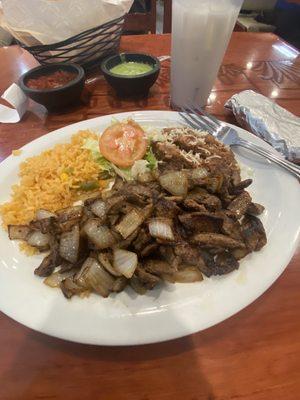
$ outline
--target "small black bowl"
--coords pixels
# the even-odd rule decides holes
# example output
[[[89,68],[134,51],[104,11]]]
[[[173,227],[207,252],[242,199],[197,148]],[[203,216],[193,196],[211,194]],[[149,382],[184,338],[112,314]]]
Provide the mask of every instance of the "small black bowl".
[[[20,77],[19,84],[21,88],[27,96],[38,103],[44,105],[49,110],[57,110],[70,105],[78,101],[84,87],[85,75],[83,68],[75,64],[70,64],[52,63],[54,64],[44,65],[31,69]],[[29,79],[36,78],[50,74],[59,70],[75,73],[76,77],[65,85],[57,88],[49,89],[31,89],[26,84]]]
[[[122,97],[135,96],[146,96],[158,77],[160,69],[160,61],[155,57],[147,54],[133,53],[124,53],[112,56],[104,60],[101,65],[101,69],[107,82],[115,89],[118,95]],[[152,66],[152,70],[143,74],[132,76],[121,75],[113,73],[110,70],[117,65],[123,62],[138,62],[148,64]]]

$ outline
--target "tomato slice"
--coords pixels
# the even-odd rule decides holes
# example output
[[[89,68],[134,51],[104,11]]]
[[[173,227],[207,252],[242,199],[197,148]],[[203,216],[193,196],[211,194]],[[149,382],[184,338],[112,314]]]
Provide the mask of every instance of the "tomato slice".
[[[144,131],[137,123],[130,119],[127,123],[117,123],[109,127],[104,131],[99,140],[99,148],[102,155],[108,160],[119,167],[126,168],[132,166],[134,162],[143,158],[147,150],[148,142]]]

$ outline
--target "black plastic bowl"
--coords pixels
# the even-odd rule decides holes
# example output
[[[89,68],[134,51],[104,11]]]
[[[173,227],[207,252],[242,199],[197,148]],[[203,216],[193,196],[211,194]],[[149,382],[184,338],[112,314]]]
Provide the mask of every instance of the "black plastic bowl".
[[[31,69],[20,77],[19,84],[21,88],[27,96],[38,103],[43,105],[50,110],[58,110],[75,103],[79,100],[84,86],[85,78],[85,74],[83,68],[75,64],[70,64],[52,63],[54,64],[41,66]],[[26,84],[29,79],[36,78],[55,72],[59,70],[68,71],[76,74],[76,77],[64,86],[58,88],[48,89],[31,89]]]
[[[158,77],[160,69],[160,63],[157,58],[147,54],[133,53],[123,53],[121,54],[112,56],[104,60],[101,65],[101,69],[107,82],[114,88],[119,96],[124,97],[142,95],[146,96]],[[148,64],[152,66],[152,70],[144,74],[132,76],[121,75],[113,73],[110,70],[117,65],[121,64],[123,62],[139,62]]]

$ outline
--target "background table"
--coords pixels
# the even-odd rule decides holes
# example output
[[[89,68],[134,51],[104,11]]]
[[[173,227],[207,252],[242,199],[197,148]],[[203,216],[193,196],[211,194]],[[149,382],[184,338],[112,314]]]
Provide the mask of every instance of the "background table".
[[[261,400],[277,399],[296,400],[300,398],[300,255],[298,252],[280,279],[259,299],[244,310],[223,323],[200,333],[165,343],[136,347],[95,347],[70,343],[33,332],[0,313],[0,400],[62,399],[83,400],[87,399],[100,400]],[[296,114],[300,114],[300,58],[298,52],[272,34],[234,33],[210,99],[208,110],[224,120],[234,122],[230,112],[224,109],[224,103],[232,94],[245,89],[253,89],[275,99],[280,104]],[[0,161],[8,156],[11,151],[48,132],[66,125],[85,119],[116,112],[145,109],[169,109],[169,61],[164,61],[158,82],[153,88],[148,99],[138,100],[118,100],[99,74],[89,77],[82,104],[61,114],[48,115],[43,107],[33,103],[20,124],[0,124]],[[0,94],[24,72],[37,64],[30,55],[18,47],[0,48]],[[160,56],[170,54],[170,36],[149,35],[137,37],[123,37],[121,50],[147,52]]]

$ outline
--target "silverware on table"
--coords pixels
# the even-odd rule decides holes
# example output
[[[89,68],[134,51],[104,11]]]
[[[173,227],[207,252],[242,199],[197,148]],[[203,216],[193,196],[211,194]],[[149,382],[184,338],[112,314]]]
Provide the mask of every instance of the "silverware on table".
[[[205,130],[226,145],[231,146],[240,146],[246,148],[275,163],[287,170],[299,179],[300,179],[300,167],[286,160],[274,152],[261,147],[239,137],[238,132],[234,129],[223,123],[213,116],[209,114],[200,107],[192,108],[187,106],[181,109],[180,115],[189,125],[195,129]]]

